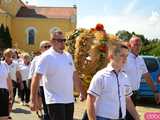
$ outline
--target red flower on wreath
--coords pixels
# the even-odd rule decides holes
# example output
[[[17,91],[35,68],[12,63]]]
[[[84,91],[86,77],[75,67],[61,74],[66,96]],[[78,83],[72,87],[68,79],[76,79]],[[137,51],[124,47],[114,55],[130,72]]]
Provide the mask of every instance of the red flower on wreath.
[[[104,44],[105,45],[101,45],[99,48],[100,51],[102,52],[106,52],[108,49],[106,45]]]
[[[104,27],[102,23],[101,25],[100,23],[96,25],[95,29],[98,31],[104,31]]]

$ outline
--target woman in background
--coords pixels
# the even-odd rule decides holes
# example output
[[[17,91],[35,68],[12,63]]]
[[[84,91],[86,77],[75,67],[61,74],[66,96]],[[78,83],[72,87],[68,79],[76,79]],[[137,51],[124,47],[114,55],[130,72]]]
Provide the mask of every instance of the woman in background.
[[[8,120],[9,114],[9,100],[11,100],[12,102],[13,97],[12,82],[9,76],[9,70],[8,66],[4,61],[0,61],[0,120]]]
[[[21,92],[21,105],[28,105],[29,100],[30,92],[29,84],[28,84],[31,78],[29,78],[30,63],[30,55],[27,53],[22,53],[22,61],[20,65],[19,66],[19,70],[22,78],[23,84],[23,88]]]

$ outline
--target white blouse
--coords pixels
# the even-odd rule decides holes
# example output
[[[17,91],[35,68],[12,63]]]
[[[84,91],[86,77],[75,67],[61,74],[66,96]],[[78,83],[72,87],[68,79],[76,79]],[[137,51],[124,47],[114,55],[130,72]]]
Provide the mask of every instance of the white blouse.
[[[8,89],[7,83],[7,79],[9,74],[9,70],[8,66],[4,61],[0,61],[0,88],[4,88]]]

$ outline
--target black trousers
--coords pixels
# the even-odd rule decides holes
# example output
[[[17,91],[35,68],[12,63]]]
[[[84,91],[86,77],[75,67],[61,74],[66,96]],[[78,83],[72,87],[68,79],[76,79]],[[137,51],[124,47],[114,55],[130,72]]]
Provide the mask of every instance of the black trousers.
[[[7,89],[1,88],[0,89],[0,117],[10,116],[9,115],[9,93]]]
[[[13,92],[13,102],[14,102],[16,94],[16,91],[18,88],[19,87],[17,82],[13,80],[12,79]]]
[[[85,112],[83,114],[82,120],[90,120],[88,118],[87,111],[86,109]]]
[[[16,83],[13,79],[12,81],[13,91],[13,95],[14,99],[16,95],[16,90],[18,87],[17,81]]]
[[[68,104],[49,104],[47,105],[49,113],[50,119],[51,120],[73,120],[74,107],[74,103],[70,103]]]
[[[17,83],[18,89],[18,97],[21,98],[21,90],[20,83]]]
[[[27,85],[27,81],[23,81],[23,85],[24,87],[21,92],[21,101],[24,102],[24,100],[27,104],[29,102],[30,92],[30,90]]]
[[[136,101],[137,91],[133,91],[133,93],[131,97],[132,100],[134,105],[136,106]],[[128,110],[126,110],[126,120],[134,120],[134,119],[131,114],[130,114]]]

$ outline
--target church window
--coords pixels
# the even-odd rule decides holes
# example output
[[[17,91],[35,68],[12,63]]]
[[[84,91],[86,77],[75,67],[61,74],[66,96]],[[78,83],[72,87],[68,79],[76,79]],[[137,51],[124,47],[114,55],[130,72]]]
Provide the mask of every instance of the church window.
[[[30,28],[27,28],[27,43],[30,45],[34,45],[35,44],[36,34],[36,30],[37,32],[36,28],[32,27],[28,27]]]

